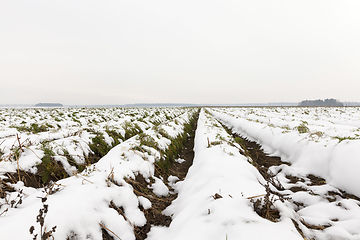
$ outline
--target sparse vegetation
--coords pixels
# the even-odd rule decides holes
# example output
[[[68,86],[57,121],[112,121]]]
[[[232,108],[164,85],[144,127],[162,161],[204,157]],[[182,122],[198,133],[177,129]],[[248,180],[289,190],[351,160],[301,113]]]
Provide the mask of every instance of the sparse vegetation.
[[[334,136],[333,138],[338,140],[339,142],[339,143],[345,140],[356,140],[360,139],[360,137],[356,136],[358,137],[353,137],[345,136],[347,137],[338,136]]]
[[[170,138],[171,142],[167,149],[163,152],[162,153],[162,157],[160,161],[159,160],[157,164],[162,170],[163,171],[168,171],[170,164],[174,162],[175,159],[179,156],[179,152],[184,148],[185,143],[193,130],[193,126],[195,122],[196,121],[197,121],[200,109],[199,108],[189,119],[189,121],[184,124],[184,128],[183,133],[179,135],[175,138]]]
[[[114,141],[112,145],[112,147],[116,146],[116,145],[120,144],[120,142],[125,140],[125,139],[119,132],[114,129],[106,129],[105,131]]]
[[[41,159],[42,163],[37,166],[38,170],[38,174],[41,178],[44,185],[48,184],[50,181],[55,180],[55,181],[68,177],[68,175],[64,169],[61,163],[57,162],[54,158],[55,154],[52,149],[51,150],[48,146],[44,145],[42,148],[45,154],[43,158]]]
[[[310,131],[306,124],[308,123],[305,122],[303,122],[298,126],[296,128],[299,133],[309,133]]]
[[[159,126],[163,123],[169,121],[178,116],[186,112],[186,109],[178,108],[157,108],[153,109],[129,108],[115,108],[111,109],[107,108],[96,109],[78,108],[58,108],[54,109],[40,108],[34,109],[6,109],[2,110],[2,126],[7,126],[15,129],[20,132],[19,139],[15,138],[9,150],[4,141],[0,153],[1,160],[12,161],[18,161],[24,149],[28,149],[35,154],[34,149],[41,149],[44,153],[41,162],[36,166],[38,170],[36,174],[41,182],[40,186],[48,184],[51,180],[55,181],[69,176],[68,175],[61,163],[55,160],[57,156],[65,157],[71,166],[75,166],[78,172],[83,171],[87,165],[94,163],[107,154],[111,148],[130,138],[139,134],[141,140],[140,149],[143,146],[152,147],[159,150],[159,147],[154,139],[144,133],[144,130],[153,127],[159,129],[159,134],[167,138],[170,136]],[[58,140],[48,135],[49,139],[43,139],[38,142],[34,142],[27,139],[20,141],[21,133],[34,134],[45,132],[55,132],[59,129],[63,129],[64,133],[64,139],[62,144],[54,143]],[[166,154],[169,159],[174,147],[172,146],[170,151]],[[83,163],[79,163],[75,158],[85,159]],[[74,155],[69,153],[74,151],[78,153]],[[38,146],[35,148],[28,148],[31,146]],[[109,138],[105,141],[105,135]],[[65,146],[64,141],[68,141]],[[128,120],[123,121],[124,117]],[[84,126],[83,123],[89,124]]]
[[[22,197],[15,197],[21,186],[36,188],[30,190],[36,191],[42,188],[46,189],[46,195],[54,193],[49,202],[58,194],[54,184],[63,184],[67,191],[73,180],[85,188],[94,189],[106,187],[98,193],[117,191],[121,192],[128,187],[136,196],[134,206],[139,208],[146,218],[146,224],[140,227],[132,223],[136,240],[145,239],[151,226],[169,226],[171,217],[160,214],[176,196],[176,181],[174,175],[183,159],[182,152],[194,149],[186,144],[194,139],[194,127],[197,121],[198,109],[179,109],[175,110],[159,109],[86,109],[66,110],[33,109],[12,111],[7,115],[1,115],[5,120],[0,122],[2,137],[0,141],[0,157],[5,164],[16,166],[16,172],[5,173],[0,179],[0,218],[5,216],[23,207]],[[349,141],[359,139],[360,127],[355,127],[343,134],[333,131],[335,136],[329,136],[327,130],[336,124],[335,118],[344,113],[335,109],[326,109],[328,115],[335,117],[326,124],[320,109],[305,108],[268,108],[271,114],[261,113],[256,109],[243,108],[228,114],[234,118],[228,121],[218,121],[212,116],[213,110],[206,111],[208,118],[204,120],[209,131],[204,133],[203,150],[218,153],[230,162],[242,162],[254,171],[258,171],[264,178],[258,178],[264,187],[264,193],[257,196],[242,196],[247,204],[252,204],[255,212],[270,221],[277,222],[280,218],[280,208],[275,207],[285,200],[288,207],[294,205],[294,212],[307,207],[305,203],[293,201],[280,194],[285,190],[289,193],[303,190],[312,197],[323,198],[322,194],[310,187],[326,185],[326,179],[313,183],[321,178],[312,175],[276,177],[288,164],[267,158],[261,160],[263,155],[260,145],[250,141],[257,133],[245,138],[248,128],[241,129],[231,125],[231,120],[244,122],[244,126],[260,126],[256,131],[287,137],[294,136],[310,144],[320,139],[320,144],[325,139],[331,142],[332,146],[343,146],[335,142]],[[37,217],[38,227],[32,226],[29,231],[34,239],[54,239],[60,228],[45,229],[45,218],[48,210],[44,203]],[[99,201],[112,211],[116,211],[122,220],[129,222],[127,209],[115,195],[103,201]],[[230,198],[240,199],[239,192],[229,194],[220,189],[209,193],[209,200],[219,202],[233,201]],[[97,226],[100,230],[104,239],[116,239],[118,232],[110,224],[99,221]],[[294,219],[294,224],[300,229],[305,227],[309,229],[322,230],[328,225],[311,225],[303,219]],[[40,162],[37,166],[20,168],[24,156],[38,157]],[[338,204],[340,198],[349,196],[340,191],[326,194],[326,201]],[[91,165],[107,154],[115,146],[120,144],[132,137],[134,138],[115,149],[112,156],[97,164]],[[155,194],[155,185],[160,182],[170,191],[162,195]],[[66,233],[66,239],[86,238],[75,230]],[[284,178],[288,179],[290,187],[280,183]],[[106,180],[99,185],[96,181],[105,176]],[[58,183],[53,182],[68,177],[73,174],[72,178],[63,180]],[[208,208],[207,214],[214,214],[213,209]],[[223,130],[222,123],[230,128]],[[44,130],[48,134],[37,134]],[[135,165],[132,170],[126,168]],[[244,157],[238,154],[237,149]],[[186,159],[183,164],[188,164]],[[223,111],[220,107],[217,111]]]
[[[104,156],[108,153],[111,148],[105,141],[105,140],[102,134],[99,133],[98,132],[94,138],[92,138],[92,143],[88,145],[92,151],[94,155],[100,158]]]

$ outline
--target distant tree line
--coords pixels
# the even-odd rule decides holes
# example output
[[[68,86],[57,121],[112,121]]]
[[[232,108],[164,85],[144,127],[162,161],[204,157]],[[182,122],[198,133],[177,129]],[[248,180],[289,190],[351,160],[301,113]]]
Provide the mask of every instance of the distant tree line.
[[[39,103],[34,106],[36,107],[63,107],[63,105],[59,103]]]
[[[323,100],[317,99],[319,100],[305,100],[299,103],[299,106],[344,106],[342,102],[335,100],[337,99],[327,99]]]

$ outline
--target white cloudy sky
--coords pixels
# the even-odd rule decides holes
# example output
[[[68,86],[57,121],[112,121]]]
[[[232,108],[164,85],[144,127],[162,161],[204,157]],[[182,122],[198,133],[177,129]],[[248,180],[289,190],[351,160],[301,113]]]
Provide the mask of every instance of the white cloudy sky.
[[[18,103],[59,102],[66,104],[112,104],[168,102],[177,103],[228,103],[295,102],[307,99],[335,98],[344,101],[360,101],[360,1],[304,0],[121,0],[0,0],[0,104]]]

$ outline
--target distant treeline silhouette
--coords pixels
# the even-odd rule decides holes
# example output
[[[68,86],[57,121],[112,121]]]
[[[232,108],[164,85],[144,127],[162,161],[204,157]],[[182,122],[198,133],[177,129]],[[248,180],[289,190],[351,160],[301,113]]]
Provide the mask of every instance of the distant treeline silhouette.
[[[317,99],[319,100],[305,100],[299,103],[299,106],[343,106],[343,103],[340,102],[335,99],[327,99],[323,100]]]
[[[63,105],[59,103],[39,103],[34,106],[36,107],[63,107]]]

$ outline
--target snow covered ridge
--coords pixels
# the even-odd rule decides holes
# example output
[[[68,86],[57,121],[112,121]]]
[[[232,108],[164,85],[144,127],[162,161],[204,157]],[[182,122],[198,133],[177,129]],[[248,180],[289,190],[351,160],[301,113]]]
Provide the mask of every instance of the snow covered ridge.
[[[12,184],[8,182],[4,182],[6,173],[13,170],[13,166],[17,162],[10,158],[0,162],[1,181],[0,210],[0,239],[32,239],[29,229],[33,225],[32,234],[38,234],[38,239],[41,235],[50,234],[56,239],[102,239],[102,228],[115,238],[128,239],[135,239],[134,227],[146,224],[146,219],[139,207],[146,209],[151,208],[151,202],[144,197],[135,195],[133,188],[125,179],[134,179],[136,175],[141,175],[148,181],[152,180],[151,189],[157,196],[168,195],[168,189],[161,179],[155,176],[155,165],[164,162],[174,160],[173,144],[177,144],[177,139],[182,135],[186,136],[185,128],[197,109],[190,108],[188,109],[165,109],[169,112],[173,111],[172,115],[165,114],[162,123],[158,123],[146,128],[140,133],[119,144],[113,148],[102,158],[98,162],[87,167],[81,173],[73,172],[73,176],[58,181],[43,188],[26,187],[22,181]],[[42,216],[45,220],[43,227],[35,220],[39,215],[39,208],[44,210]],[[14,187],[15,192],[3,192],[3,185]],[[40,150],[34,148],[31,152],[41,158]],[[27,155],[23,152],[18,160]],[[48,206],[45,215],[44,204]],[[160,166],[166,168],[166,163]],[[85,136],[83,131],[80,137]],[[149,122],[155,120],[150,118]]]
[[[202,110],[199,119],[195,137],[195,158],[184,181],[176,183],[174,187],[178,192],[178,197],[165,211],[166,215],[171,215],[173,219],[169,227],[153,227],[149,234],[148,240],[180,240],[187,239],[191,240],[200,239],[214,240],[223,239],[282,239],[290,240],[303,239],[296,229],[291,219],[299,218],[294,211],[279,200],[274,203],[278,209],[281,209],[281,219],[275,223],[260,217],[254,210],[250,199],[267,194],[264,186],[266,182],[254,166],[249,163],[248,158],[238,153],[241,148],[216,120],[209,114]]]
[[[360,189],[357,184],[360,180],[360,108],[357,107],[353,108],[249,108],[213,109],[212,113],[220,119],[236,132],[260,143],[267,152],[281,157],[283,161],[290,162],[293,166],[303,170],[305,172],[320,176],[325,179],[327,183],[360,197]]]

